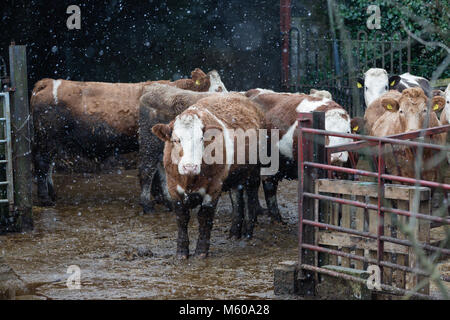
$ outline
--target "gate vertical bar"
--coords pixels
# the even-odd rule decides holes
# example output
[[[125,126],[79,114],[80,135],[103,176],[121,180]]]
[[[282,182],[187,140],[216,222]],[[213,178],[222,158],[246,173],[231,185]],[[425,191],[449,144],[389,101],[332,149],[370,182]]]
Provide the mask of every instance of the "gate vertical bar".
[[[290,56],[289,49],[289,32],[291,25],[291,0],[280,0],[280,28],[282,39],[282,52],[281,56],[282,64],[282,76],[281,83],[282,89],[287,90],[289,87],[289,54]]]
[[[5,155],[5,159],[2,159],[1,162],[6,163],[6,179],[8,183],[7,188],[7,195],[9,207],[10,212],[14,210],[14,189],[13,176],[12,153],[11,126],[10,111],[10,101],[8,92],[2,92],[0,95],[4,98],[3,109],[3,116],[5,122],[3,126],[4,130],[4,137],[6,141]]]
[[[299,281],[299,295],[315,295],[315,277],[313,272],[301,269],[301,266],[305,264],[315,266],[316,258],[317,253],[303,248],[303,244],[315,244],[315,227],[303,224],[303,219],[314,220],[314,214],[315,200],[309,197],[305,198],[302,193],[306,192],[313,193],[316,179],[323,177],[323,170],[319,170],[315,168],[304,167],[304,161],[311,161],[319,163],[325,163],[326,156],[325,149],[325,136],[321,135],[308,134],[304,134],[300,128],[306,127],[325,130],[325,112],[314,112],[312,113],[299,113],[298,157],[299,189],[298,188],[299,200],[298,204],[299,224],[299,233],[298,237],[299,249],[299,265],[300,269],[298,273]]]
[[[383,154],[384,149],[384,145],[379,141],[378,150],[378,195],[377,208],[378,206],[377,213],[378,217],[377,240],[377,258],[378,264],[381,270],[380,277],[381,275],[381,282],[383,282],[383,268],[380,264],[381,261],[383,261],[384,253],[384,241],[380,239],[384,234],[384,213],[381,209],[383,204],[384,194],[384,179],[381,177],[384,172],[384,167],[385,169]]]
[[[31,126],[30,122],[31,118],[28,100],[27,71],[26,46],[12,44],[9,48],[10,64],[11,86],[16,88],[11,100],[11,125],[13,141],[12,145],[14,192],[14,197],[16,220],[16,231],[21,231],[33,229],[32,210],[32,189]]]

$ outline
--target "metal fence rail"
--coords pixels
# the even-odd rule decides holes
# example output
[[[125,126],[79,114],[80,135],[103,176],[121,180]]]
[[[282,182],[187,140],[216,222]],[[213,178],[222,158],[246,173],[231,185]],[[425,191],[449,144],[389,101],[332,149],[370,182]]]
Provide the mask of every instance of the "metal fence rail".
[[[0,164],[6,164],[6,181],[0,181],[0,185],[7,185],[7,199],[0,199],[0,203],[9,203],[9,209],[12,209],[14,205],[14,196],[13,175],[12,152],[11,128],[10,105],[10,101],[9,92],[0,92],[0,96],[2,108],[2,116],[0,119],[0,126],[3,127],[3,137],[5,138],[0,140],[0,145],[4,145],[4,159],[0,159]]]
[[[432,222],[437,222],[444,225],[450,225],[450,217],[439,217],[413,211],[387,207],[383,205],[385,185],[385,180],[389,180],[419,186],[417,185],[443,189],[447,194],[450,190],[450,184],[427,181],[392,175],[385,173],[384,154],[384,144],[398,144],[412,148],[424,147],[443,152],[450,152],[450,147],[414,141],[402,140],[450,131],[450,125],[426,129],[399,135],[387,137],[378,137],[332,132],[321,129],[313,128],[314,113],[304,113],[299,115],[298,138],[299,201],[298,205],[299,221],[299,258],[298,265],[307,272],[324,273],[344,278],[348,276],[319,267],[316,259],[312,258],[308,251],[325,253],[377,265],[383,270],[383,267],[400,270],[420,276],[431,276],[419,268],[402,265],[384,260],[385,248],[385,243],[394,243],[398,245],[410,247],[416,246],[427,251],[450,256],[450,250],[425,243],[416,243],[409,240],[392,237],[384,235],[385,225],[384,213]],[[311,181],[320,177],[325,172],[338,172],[377,178],[377,203],[373,204],[323,195],[314,192]],[[307,198],[313,201],[321,200],[339,204],[367,209],[376,211],[378,224],[376,233],[357,230],[319,221],[318,213],[313,214],[314,206],[319,205],[307,202]],[[332,230],[376,241],[377,252],[376,259],[324,247],[319,245],[315,234],[315,229]],[[376,172],[330,165],[330,154],[339,151],[354,151],[369,146],[376,150],[377,160],[377,168]],[[354,139],[359,141],[332,147],[317,146],[324,143],[325,136],[334,136]],[[422,297],[429,296],[390,285],[383,284],[383,290],[394,294],[411,295]],[[323,162],[313,160],[319,153],[325,153]],[[301,273],[300,278],[306,279],[314,276]],[[449,281],[448,277],[443,277],[444,280]]]

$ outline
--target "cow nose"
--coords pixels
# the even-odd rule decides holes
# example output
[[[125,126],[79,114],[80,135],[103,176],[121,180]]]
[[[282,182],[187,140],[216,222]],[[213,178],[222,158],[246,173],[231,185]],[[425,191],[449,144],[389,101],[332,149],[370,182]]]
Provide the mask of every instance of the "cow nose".
[[[183,169],[185,172],[185,173],[189,174],[193,174],[197,173],[198,169],[198,165],[194,164],[185,164],[184,166],[183,164]]]

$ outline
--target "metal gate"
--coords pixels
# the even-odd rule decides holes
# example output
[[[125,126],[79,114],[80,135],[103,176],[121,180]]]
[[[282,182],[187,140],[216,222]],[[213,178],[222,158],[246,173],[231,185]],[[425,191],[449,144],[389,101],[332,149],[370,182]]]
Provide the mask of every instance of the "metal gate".
[[[9,204],[9,210],[12,210],[14,203],[13,171],[12,164],[12,156],[11,133],[10,101],[9,96],[9,92],[0,92],[0,106],[1,104],[0,113],[0,168],[6,170],[4,175],[2,171],[0,175],[1,179],[0,184],[1,187],[6,186],[6,199],[4,189],[2,187],[0,198],[0,203],[5,203]]]
[[[446,215],[446,209],[440,214],[432,212],[430,202],[430,188],[438,188],[449,194],[450,184],[414,179],[385,173],[384,157],[386,145],[402,145],[413,149],[422,148],[442,153],[450,152],[450,147],[428,143],[407,140],[450,131],[450,124],[386,137],[376,137],[324,131],[324,114],[319,112],[299,114],[298,164],[299,180],[299,201],[298,205],[299,221],[299,278],[308,291],[314,292],[314,287],[319,282],[318,274],[325,274],[365,284],[366,280],[337,271],[339,266],[364,271],[369,265],[378,266],[380,273],[380,292],[398,295],[408,295],[429,298],[429,288],[423,280],[428,277],[432,277],[428,259],[436,260],[439,255],[450,256],[450,249],[442,247],[445,243],[438,246],[430,243],[430,230],[435,222],[438,225],[450,225],[450,217]],[[367,147],[375,149],[376,163],[377,170],[371,171],[330,165],[330,154],[345,151],[353,152]],[[323,179],[329,171],[376,178],[376,182],[363,182],[347,180]],[[325,148],[325,136],[335,136],[359,140],[348,144]],[[441,280],[450,281],[449,277],[441,276]],[[394,199],[395,206],[389,204],[389,199]],[[385,180],[403,184],[387,184]]]
[[[349,114],[353,117],[363,115],[365,109],[363,95],[356,86],[356,79],[364,73],[367,69],[375,67],[386,69],[389,74],[399,74],[411,71],[411,50],[410,39],[402,40],[399,34],[389,35],[389,39],[399,39],[386,41],[385,35],[380,32],[375,32],[373,40],[369,39],[368,34],[364,31],[358,32],[357,39],[346,40],[336,39],[330,34],[326,34],[321,37],[315,37],[295,27],[290,30],[289,35],[290,55],[289,53],[288,89],[293,92],[309,93],[310,89],[317,89],[330,91],[334,100],[348,110]]]

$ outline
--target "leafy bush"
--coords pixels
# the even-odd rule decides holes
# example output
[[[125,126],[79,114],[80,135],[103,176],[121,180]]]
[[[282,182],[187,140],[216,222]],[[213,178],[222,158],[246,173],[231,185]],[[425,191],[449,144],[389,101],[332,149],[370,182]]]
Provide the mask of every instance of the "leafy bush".
[[[368,34],[369,40],[374,40],[377,30],[368,30],[366,26],[368,15],[366,11],[368,6],[374,4],[379,5],[381,12],[381,30],[386,36],[385,40],[392,40],[407,39],[407,34],[403,28],[401,21],[403,20],[409,30],[421,38],[426,41],[435,41],[440,42],[448,46],[449,22],[450,3],[446,1],[399,0],[380,0],[376,1],[370,0],[338,0],[337,5],[338,11],[343,19],[344,24],[352,38],[356,39],[358,31],[365,30]],[[438,48],[426,47],[411,38],[411,73],[429,78],[431,78],[433,72],[446,57],[448,53],[442,48]],[[440,78],[450,78],[450,69],[448,66]]]

